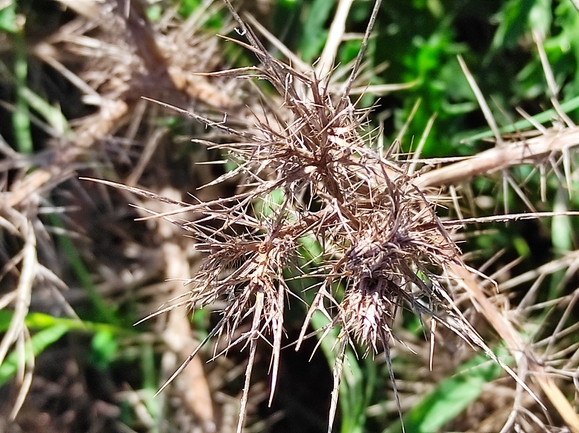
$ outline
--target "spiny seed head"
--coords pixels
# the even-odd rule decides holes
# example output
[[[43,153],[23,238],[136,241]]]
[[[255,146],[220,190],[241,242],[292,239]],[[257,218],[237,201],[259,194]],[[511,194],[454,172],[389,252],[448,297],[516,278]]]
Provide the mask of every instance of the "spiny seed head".
[[[398,306],[396,291],[399,290],[395,282],[381,276],[373,278],[369,276],[361,279],[347,291],[342,305],[344,331],[353,336],[356,341],[367,349],[371,348],[375,353],[379,353],[388,343],[391,336],[391,328]]]
[[[437,310],[446,310],[440,291],[445,289],[436,282],[438,276],[432,271],[439,272],[443,265],[455,257],[456,249],[451,243],[427,200],[412,187],[407,176],[402,174],[388,182],[388,187],[375,195],[373,206],[360,206],[355,210],[359,216],[357,229],[349,240],[344,256],[343,273],[348,276],[349,283],[341,307],[341,322],[345,332],[368,350],[372,349],[375,353],[388,349],[388,343],[392,335],[391,329],[398,309],[404,306],[413,309],[424,299]]]
[[[321,279],[311,287],[315,293],[297,342],[299,347],[315,312],[322,311],[331,321],[323,332],[334,326],[341,328],[334,372],[335,381],[329,419],[331,424],[336,410],[341,370],[348,340],[353,339],[375,354],[384,351],[388,362],[393,323],[399,309],[405,307],[434,316],[437,311],[449,311],[445,302],[451,299],[438,279],[446,264],[456,259],[458,251],[434,211],[433,206],[416,187],[403,162],[383,157],[365,144],[368,138],[361,127],[365,115],[355,109],[347,93],[333,98],[315,75],[302,73],[270,56],[240,19],[236,17],[246,32],[254,52],[263,63],[258,75],[269,80],[283,101],[275,113],[258,121],[256,128],[241,132],[197,115],[192,116],[228,134],[237,134],[239,140],[215,146],[229,154],[238,166],[215,182],[237,176],[244,180],[236,195],[194,206],[203,215],[202,222],[212,221],[212,229],[197,224],[198,237],[203,243],[200,248],[208,254],[201,271],[195,278],[191,294],[191,305],[204,306],[219,298],[226,302],[219,322],[209,336],[224,336],[228,348],[238,344],[250,349],[237,432],[242,430],[258,340],[265,339],[272,346],[270,403],[273,396],[284,332],[284,312],[292,283],[284,278],[284,268],[302,259],[300,239],[311,239],[321,251],[304,268],[306,277]],[[236,331],[244,319],[251,320],[250,330],[237,337]],[[345,282],[344,292],[336,291],[336,281]],[[260,211],[257,203],[268,203],[267,210]],[[280,198],[274,205],[269,206],[276,193]],[[328,303],[340,307],[326,309]]]

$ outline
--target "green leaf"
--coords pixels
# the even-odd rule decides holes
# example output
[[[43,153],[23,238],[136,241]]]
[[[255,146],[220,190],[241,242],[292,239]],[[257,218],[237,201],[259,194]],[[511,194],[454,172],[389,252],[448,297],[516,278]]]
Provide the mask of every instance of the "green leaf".
[[[30,348],[32,348],[32,352],[35,357],[41,353],[49,346],[60,339],[65,334],[71,329],[64,324],[57,324],[41,331],[40,331],[31,338],[31,345],[26,345],[24,356],[25,360],[30,354]],[[16,350],[12,350],[10,354],[0,366],[0,386],[4,385],[16,372],[20,363],[22,363],[21,354]]]
[[[151,22],[158,22],[160,19],[162,15],[163,10],[161,6],[159,5],[152,5],[148,7],[146,11],[147,17]]]
[[[143,389],[142,389],[145,406],[153,419],[160,425],[163,413],[162,404],[160,403],[160,399],[154,397],[158,389],[158,373],[155,361],[155,353],[151,344],[144,344],[141,349],[141,362],[143,374]]]
[[[511,0],[505,3],[498,15],[500,23],[495,34],[492,44],[493,49],[506,48],[512,48],[518,43],[519,39],[525,32],[531,10],[534,6],[535,0]]]
[[[15,1],[11,1],[7,6],[0,10],[0,31],[4,31],[10,33],[15,33],[19,31],[18,26],[16,20],[16,12]]]
[[[178,13],[185,18],[189,17],[195,12],[199,9],[207,8],[206,7],[207,2],[203,0],[181,0],[178,10]],[[203,27],[213,29],[217,31],[222,28],[223,22],[223,14],[220,12],[214,13],[209,16],[208,19],[203,22]],[[154,14],[153,10],[150,12]],[[155,18],[155,15],[152,16]]]
[[[109,365],[114,356],[118,350],[118,344],[114,334],[109,331],[100,331],[95,334],[91,342],[92,353],[90,357],[93,364],[97,368],[104,371]]]
[[[404,418],[404,428],[406,432],[421,433],[433,433],[438,431],[446,424],[457,416],[479,397],[485,384],[493,380],[499,376],[502,370],[500,366],[485,356],[479,356],[460,367],[457,374],[441,382],[435,390],[420,401]],[[402,431],[401,423],[386,430],[385,433],[395,433]]]
[[[12,122],[18,151],[25,154],[29,154],[33,152],[33,141],[31,129],[31,125],[29,105],[25,98],[23,89],[27,88],[28,70],[27,56],[23,32],[17,32],[15,39],[15,52],[14,73],[16,84],[16,100],[15,107],[16,109],[12,115]]]
[[[301,245],[300,252],[301,254],[307,262],[314,261],[314,263],[318,264],[323,251],[322,247],[316,238],[312,235],[305,235],[299,239],[300,247]]]
[[[24,322],[27,328],[33,330],[43,330],[57,325],[61,326],[65,326],[71,331],[82,331],[91,333],[108,332],[117,335],[137,335],[138,333],[132,327],[128,329],[106,323],[83,321],[77,319],[61,318],[55,317],[42,313],[33,312],[27,315]],[[13,312],[5,309],[0,311],[0,332],[5,332],[9,326],[13,316]]]
[[[524,119],[507,126],[498,129],[503,134],[520,131],[534,126],[531,121]],[[558,116],[554,109],[550,109],[531,117],[534,122],[543,123],[550,121]],[[579,108],[579,96],[565,102],[560,105],[561,110],[565,113],[569,113],[569,112]],[[489,130],[485,130],[485,131],[471,136],[463,140],[463,142],[471,142],[480,140],[486,138],[493,137],[493,132]]]
[[[284,195],[283,190],[278,188],[274,190],[256,203],[256,213],[264,217],[269,217],[275,214],[282,204],[284,200]]]
[[[78,331],[91,332],[96,334],[92,342],[95,356],[94,360],[97,367],[105,368],[118,350],[117,335],[136,335],[135,331],[125,329],[101,323],[87,322],[74,319],[58,318],[42,313],[29,313],[26,317],[24,323],[27,328],[33,330],[40,329],[31,339],[33,356],[37,356],[66,333],[72,331]],[[21,360],[21,354],[13,350],[0,367],[0,387],[14,375]],[[13,312],[4,309],[0,311],[0,332],[4,332],[8,329],[13,317]],[[25,358],[29,357],[29,352],[25,352]]]
[[[182,0],[178,10],[179,14],[183,16],[183,17],[187,17],[193,13],[200,5],[201,1],[199,0]]]
[[[40,96],[27,87],[20,88],[20,93],[22,97],[30,107],[37,111],[45,120],[51,128],[53,128],[56,133],[63,135],[71,131],[67,120],[59,108],[53,106]]]
[[[530,257],[531,253],[531,249],[526,240],[521,236],[516,236],[513,240],[513,244],[516,250],[518,255],[525,258]]]
[[[278,0],[278,6],[280,6],[288,8],[295,8],[298,2],[297,0]]]
[[[531,9],[529,15],[529,27],[535,31],[539,31],[540,35],[546,36],[548,33],[551,26],[553,14],[552,13],[552,5],[550,0],[539,0],[534,3]]]
[[[0,332],[4,332],[8,330],[11,321],[14,314],[10,311],[2,309],[1,311],[0,309]]]
[[[65,233],[57,235],[62,251],[64,251],[71,267],[76,276],[86,291],[94,307],[95,313],[98,321],[106,322],[111,324],[118,325],[122,322],[117,314],[117,309],[107,303],[96,289],[92,281],[91,276],[82,259],[82,257],[77,250],[69,236]],[[65,228],[57,214],[52,213],[47,216],[54,227]]]
[[[327,37],[327,31],[324,26],[329,16],[331,10],[335,2],[324,0],[314,0],[304,23],[304,31],[299,46],[299,50],[302,55],[302,59],[307,62],[310,62],[320,55]]]

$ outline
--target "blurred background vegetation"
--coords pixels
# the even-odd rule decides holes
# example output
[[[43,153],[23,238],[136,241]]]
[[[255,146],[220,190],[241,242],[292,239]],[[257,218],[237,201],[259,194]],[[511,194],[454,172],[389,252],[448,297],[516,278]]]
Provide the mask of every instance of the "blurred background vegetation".
[[[79,180],[79,176],[102,178],[139,186],[177,201],[189,201],[189,193],[208,198],[232,194],[235,181],[195,192],[228,169],[227,164],[196,165],[201,162],[222,160],[220,152],[192,143],[190,139],[224,140],[190,118],[139,99],[148,96],[219,119],[230,112],[241,126],[260,105],[249,84],[191,75],[256,64],[251,52],[215,36],[219,33],[237,37],[227,11],[219,1],[187,0],[66,0],[0,0],[0,252],[0,331],[5,334],[0,347],[0,432],[234,432],[245,361],[244,351],[205,364],[217,348],[208,347],[173,387],[154,397],[163,381],[209,331],[216,320],[213,311],[170,312],[137,326],[133,324],[172,298],[187,293],[181,282],[194,272],[200,259],[183,232],[155,220],[134,220],[144,214],[128,203],[162,212],[165,204]],[[571,0],[389,0],[382,5],[366,57],[360,86],[377,86],[360,95],[359,107],[373,107],[368,128],[382,127],[385,146],[399,139],[402,153],[413,151],[424,138],[421,159],[472,155],[494,146],[484,116],[455,56],[462,55],[504,133],[520,134],[535,127],[523,118],[522,111],[550,127],[559,123],[550,98],[557,97],[570,120],[579,120],[579,13]],[[576,368],[579,340],[573,326],[579,317],[574,305],[577,285],[576,219],[562,216],[519,223],[476,225],[465,230],[461,245],[471,264],[496,277],[506,290],[497,301],[516,312],[522,334],[553,356],[553,367],[568,371]],[[429,347],[417,318],[405,313],[395,334],[405,343],[396,345],[393,356],[406,432],[465,431],[498,432],[508,417],[515,386],[498,367],[441,331],[432,371],[428,369]],[[251,395],[248,431],[325,432],[331,382],[331,347],[314,350],[313,342],[297,354],[290,347],[284,351],[277,395],[271,408],[266,407],[268,356],[264,354]],[[519,192],[505,188],[500,173],[474,179],[463,187],[461,206],[466,216],[537,210],[565,211],[578,208],[576,157],[570,155],[571,166],[543,173],[534,166],[521,166],[510,173]],[[348,357],[336,432],[400,432],[400,425],[385,360]],[[249,0],[237,2],[304,62],[315,62],[324,47],[337,4],[327,0]],[[343,71],[357,55],[373,4],[372,0],[355,0],[346,23],[346,37],[340,47],[336,73]],[[502,357],[501,343],[471,306],[465,314]],[[532,33],[540,36],[559,94],[551,94]],[[299,333],[303,312],[290,310],[286,322],[288,335]],[[577,406],[577,389],[563,373],[565,394]],[[279,49],[263,37],[272,54],[281,56]],[[547,338],[562,329],[570,330],[554,341]],[[555,413],[552,432],[563,425]],[[270,88],[261,85],[262,98],[267,99]],[[516,276],[526,276],[521,283],[508,285]],[[528,311],[516,310],[521,300]],[[450,209],[441,216],[457,216]]]

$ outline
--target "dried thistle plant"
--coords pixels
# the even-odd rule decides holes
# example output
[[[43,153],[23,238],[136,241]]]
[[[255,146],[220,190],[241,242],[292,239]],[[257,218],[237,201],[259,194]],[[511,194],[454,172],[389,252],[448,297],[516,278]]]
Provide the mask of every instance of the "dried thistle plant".
[[[250,348],[237,430],[243,431],[249,391],[258,342],[263,339],[272,347],[270,404],[274,396],[284,335],[284,311],[292,298],[305,299],[300,293],[294,293],[287,269],[293,269],[292,275],[298,274],[304,239],[312,239],[323,248],[321,256],[309,263],[306,277],[317,277],[319,285],[307,289],[315,291],[298,340],[294,342],[299,350],[314,314],[321,311],[330,324],[317,331],[322,339],[333,329],[339,330],[328,431],[332,430],[346,348],[350,345],[361,348],[361,356],[385,353],[393,384],[395,379],[390,359],[394,320],[401,309],[411,309],[420,319],[442,324],[472,346],[480,348],[514,377],[520,387],[539,401],[523,379],[496,357],[453,302],[453,288],[463,286],[509,345],[520,364],[534,359],[510,323],[499,317],[479,288],[479,280],[491,281],[464,264],[452,232],[468,220],[444,222],[436,215],[436,202],[426,194],[427,189],[481,173],[507,168],[517,158],[500,158],[507,148],[480,156],[479,161],[463,161],[429,173],[416,172],[416,159],[400,160],[395,156],[395,143],[384,153],[368,145],[377,138],[364,130],[367,112],[357,110],[349,97],[364,53],[362,48],[349,78],[338,93],[330,91],[328,62],[318,70],[301,71],[272,57],[227,1],[239,31],[250,43],[236,42],[255,53],[262,66],[219,72],[220,77],[268,80],[282,101],[262,116],[256,115],[256,127],[242,130],[185,110],[177,110],[232,137],[229,143],[198,142],[222,150],[237,166],[214,183],[233,178],[242,179],[235,196],[190,205],[173,202],[198,216],[194,221],[182,221],[173,216],[182,210],[152,216],[168,219],[193,234],[206,258],[200,271],[190,281],[190,296],[155,313],[150,318],[181,305],[192,309],[206,307],[218,300],[226,302],[219,321],[200,346],[167,381],[162,390],[181,372],[209,339],[216,337],[226,342],[223,354],[235,346]],[[540,140],[535,150],[530,142],[507,147],[522,163],[576,144],[574,128],[549,144]],[[365,39],[366,43],[379,5],[378,0]],[[140,189],[120,186],[137,194],[152,196]],[[550,381],[538,378],[539,385],[546,391]],[[240,334],[236,330],[249,321],[249,330]],[[542,373],[541,368],[534,366],[534,373]]]

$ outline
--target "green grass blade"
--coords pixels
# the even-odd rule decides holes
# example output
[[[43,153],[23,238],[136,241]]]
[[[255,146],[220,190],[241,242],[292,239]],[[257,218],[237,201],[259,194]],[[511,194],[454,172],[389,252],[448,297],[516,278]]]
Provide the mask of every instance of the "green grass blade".
[[[158,377],[158,373],[155,362],[155,353],[151,344],[146,343],[142,346],[141,355],[141,363],[143,375],[143,389],[144,395],[143,399],[146,407],[151,417],[155,421],[154,424],[150,429],[151,433],[156,433],[160,431],[160,426],[162,422],[162,417],[163,413],[162,406],[162,399],[156,398],[154,397],[159,388]]]
[[[132,328],[129,329],[105,323],[86,321],[82,321],[74,319],[54,317],[43,313],[34,312],[27,315],[24,322],[27,328],[31,330],[42,330],[57,326],[65,326],[71,331],[80,331],[97,334],[95,333],[106,332],[116,335],[131,336],[140,334]],[[0,310],[0,332],[5,332],[9,326],[13,316],[13,312],[6,310]]]
[[[498,129],[502,134],[511,133],[528,129],[534,127],[531,121],[524,119]],[[554,109],[550,109],[531,117],[536,122],[541,124],[557,118],[558,116]],[[578,96],[561,104],[561,108],[564,113],[568,113],[579,108],[579,96]],[[477,141],[483,139],[493,137],[493,133],[489,130],[485,130],[485,131],[468,137],[462,140],[463,143],[468,143]]]
[[[36,356],[43,352],[46,348],[58,340],[71,329],[63,324],[56,324],[39,332],[31,337],[31,344],[33,355]],[[14,376],[18,368],[18,365],[22,362],[20,358],[21,354],[15,349],[9,355],[0,367],[0,386],[4,385],[10,378]],[[28,352],[31,348],[27,344],[25,351]],[[28,357],[29,353],[25,353],[25,359]]]
[[[303,34],[300,41],[299,48],[303,61],[310,62],[320,55],[324,46],[327,36],[328,31],[323,27],[328,18],[331,10],[334,6],[334,2],[325,0],[314,0],[304,23],[303,30]]]
[[[23,89],[27,86],[28,67],[24,37],[22,31],[15,32],[15,57],[14,72],[16,83],[16,101],[15,105],[16,109],[12,115],[12,121],[16,144],[16,148],[20,153],[29,154],[33,152],[33,144],[29,106],[23,94]]]
[[[45,120],[50,127],[57,133],[61,135],[69,134],[71,131],[67,120],[60,110],[56,107],[53,106],[40,96],[27,87],[22,87],[20,90],[21,97],[25,100],[29,107],[30,107],[37,111]]]
[[[80,255],[70,239],[70,237],[64,234],[58,234],[57,236],[61,244],[62,249],[65,253],[71,267],[80,283],[86,290],[95,310],[97,321],[120,325],[120,321],[116,314],[116,310],[106,303],[96,289],[92,281],[91,277],[82,260]],[[52,225],[61,229],[64,227],[57,214],[49,214],[49,218]]]
[[[4,7],[0,11],[0,31],[11,33],[16,33],[18,30],[18,26],[16,22],[16,5],[15,1],[11,1]]]
[[[419,433],[433,433],[438,431],[457,416],[479,397],[485,384],[495,379],[500,375],[502,370],[500,366],[486,357],[481,355],[466,363],[459,368],[457,374],[441,382],[438,387],[419,402],[404,418],[404,427],[406,432]],[[399,433],[403,431],[400,421],[393,426],[384,431],[384,433]]]
[[[137,335],[136,331],[125,329],[105,323],[98,323],[65,318],[58,318],[42,313],[29,313],[25,319],[25,325],[29,330],[39,330],[31,339],[33,356],[37,356],[41,353],[49,346],[60,339],[65,333],[73,331],[80,331],[92,333],[96,335],[100,335],[104,334],[113,336],[126,335]],[[19,361],[19,353],[14,349],[0,366],[0,387],[15,374],[17,370]],[[13,316],[13,312],[6,310],[0,310],[0,332],[5,332],[9,327]]]

